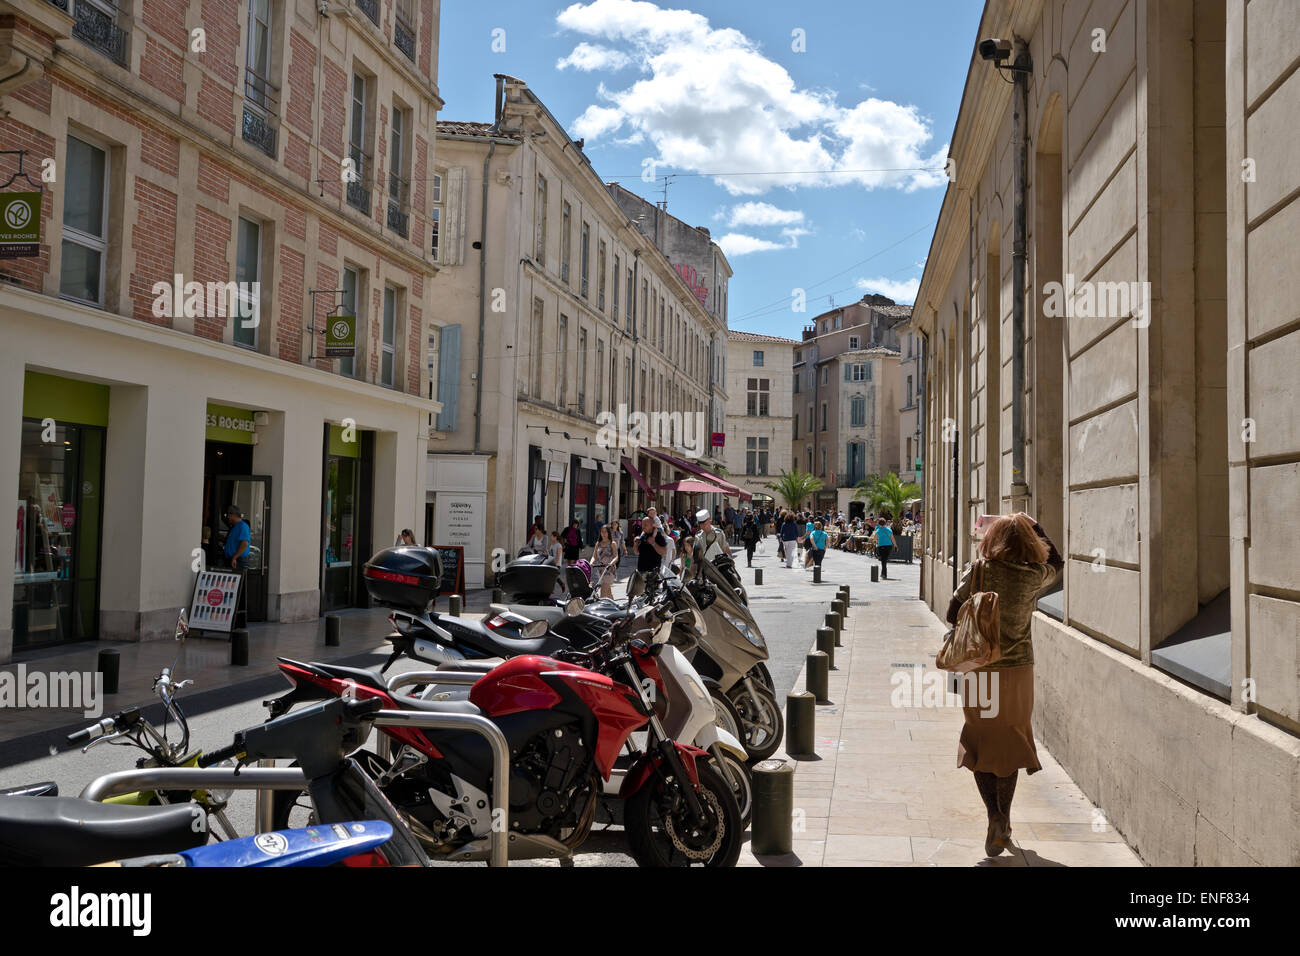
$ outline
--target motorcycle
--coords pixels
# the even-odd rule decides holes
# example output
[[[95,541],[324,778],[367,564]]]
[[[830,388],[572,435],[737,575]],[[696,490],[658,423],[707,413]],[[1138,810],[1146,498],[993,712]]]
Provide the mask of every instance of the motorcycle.
[[[146,756],[137,760],[136,768],[217,766],[199,750],[190,750],[190,728],[178,698],[179,692],[194,682],[190,680],[175,681],[173,675],[180,649],[171,667],[164,667],[154,681],[153,690],[163,706],[164,716],[161,728],[155,726],[138,707],[122,710],[66,737],[67,747],[80,747],[83,754],[100,745],[131,746],[144,752]],[[202,808],[209,819],[207,829],[211,831],[213,821],[227,839],[237,838],[238,834],[228,818],[226,811],[230,797],[230,791],[198,790],[194,791],[141,791],[112,797],[106,803],[141,806],[192,803]],[[182,646],[189,632],[188,611],[184,608],[179,614],[174,639]],[[173,742],[169,725],[174,722],[179,731],[179,740]]]
[[[424,700],[390,693],[378,675],[281,659],[279,668],[295,687],[283,697],[266,702],[274,718],[312,697],[354,697],[362,701],[379,700],[384,708],[481,715],[493,721],[507,739],[512,757],[509,812],[513,856],[569,856],[589,834],[599,794],[633,731],[647,730],[647,742],[625,773],[618,795],[625,801],[625,828],[632,857],[642,866],[693,864],[732,866],[737,861],[743,833],[738,807],[729,785],[709,763],[707,752],[670,738],[654,706],[652,673],[673,619],[671,607],[659,604],[623,621],[610,636],[602,674],[562,660],[529,654],[510,659],[477,679],[467,700]],[[489,810],[490,762],[484,742],[463,732],[384,727],[381,731],[400,745],[391,762],[367,750],[352,755],[399,810],[427,852],[459,860],[483,857],[494,816]],[[277,794],[274,810],[275,827],[284,829],[296,807],[312,810],[291,794]],[[401,582],[404,588],[435,589],[437,583],[412,573],[415,583]],[[394,602],[412,601],[391,589]],[[621,671],[620,682],[607,675]]]

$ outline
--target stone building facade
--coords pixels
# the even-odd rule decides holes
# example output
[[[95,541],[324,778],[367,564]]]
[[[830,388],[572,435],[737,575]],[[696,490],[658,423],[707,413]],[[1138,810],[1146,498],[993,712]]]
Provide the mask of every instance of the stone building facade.
[[[356,569],[411,522],[423,498],[420,467],[432,414],[424,344],[435,313],[427,183],[437,109],[437,0],[330,4],[327,16],[313,0],[137,1],[124,6],[79,0],[13,0],[0,5],[0,61],[10,65],[0,86],[0,149],[21,150],[24,172],[9,189],[43,187],[37,256],[0,259],[0,320],[6,340],[0,355],[0,491],[19,504],[13,584],[0,586],[0,662],[27,648],[68,640],[170,638],[178,609],[190,603],[204,528],[210,533],[208,559],[219,562],[226,504],[245,510],[254,542],[246,592],[251,619],[298,620],[366,601]],[[356,314],[356,353],[348,360],[324,355],[327,315]],[[19,156],[0,156],[5,179],[17,172]]]
[[[1033,63],[1027,81],[1024,286],[1016,287],[1014,85],[974,56],[950,148],[957,176],[948,189],[915,306],[914,325],[922,340],[926,453],[923,597],[942,614],[960,569],[972,556],[971,524],[980,513],[1026,510],[1036,515],[1067,558],[1061,593],[1044,597],[1033,623],[1036,664],[1035,731],[1104,814],[1150,864],[1300,863],[1300,559],[1294,536],[1300,509],[1300,426],[1294,402],[1300,356],[1300,313],[1293,241],[1300,215],[1300,169],[1289,133],[1300,114],[1300,7],[1280,0],[1145,0],[992,2],[983,11],[979,37],[1017,38]],[[1023,325],[1015,324],[1017,294],[1024,295]],[[1014,342],[1022,340],[1020,388]]]
[[[899,470],[899,407],[898,402],[899,328],[912,311],[881,295],[869,295],[857,302],[822,313],[810,321],[794,351],[792,446],[792,462],[821,479],[824,487],[814,495],[813,507],[857,515],[864,506],[853,499],[858,483],[870,476]]]
[[[728,333],[726,444],[726,466],[731,479],[756,497],[775,498],[767,486],[792,467],[793,462],[789,438],[793,414],[793,351],[799,343],[792,339],[730,329]]]
[[[655,503],[663,510],[684,511],[691,501],[657,486],[694,475],[681,461],[706,469],[722,464],[723,449],[711,447],[712,403],[726,401],[725,358],[713,345],[725,335],[725,319],[706,307],[648,234],[620,208],[577,145],[525,82],[499,75],[495,121],[439,123],[438,156],[449,181],[438,278],[440,314],[447,318],[434,350],[443,409],[429,447],[427,526],[435,544],[463,543],[453,535],[464,534],[470,587],[477,585],[494,548],[517,552],[537,514],[548,532],[578,519],[586,543],[593,543],[597,525]],[[633,442],[631,414],[659,414],[665,426]]]

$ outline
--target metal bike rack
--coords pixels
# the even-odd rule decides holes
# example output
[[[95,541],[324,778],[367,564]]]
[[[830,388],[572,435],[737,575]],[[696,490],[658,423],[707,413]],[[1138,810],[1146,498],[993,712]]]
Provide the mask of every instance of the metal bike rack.
[[[397,674],[387,682],[387,690],[394,694],[400,687],[419,684],[442,684],[472,686],[483,677],[484,673],[469,671],[417,670]]]
[[[401,727],[405,728],[458,730],[474,732],[486,739],[493,753],[492,818],[489,866],[508,866],[509,812],[508,808],[509,762],[510,753],[508,742],[496,724],[484,717],[470,714],[444,714],[431,712],[398,710],[380,710],[373,715],[372,722],[377,727]],[[494,816],[499,809],[501,816],[499,822]],[[426,675],[438,672],[411,672]]]
[[[107,774],[93,780],[80,794],[81,799],[99,802],[112,796],[136,791],[221,789],[244,790],[285,790],[304,789],[308,781],[300,768],[276,768],[248,767],[237,772],[232,768],[166,767],[121,771]]]

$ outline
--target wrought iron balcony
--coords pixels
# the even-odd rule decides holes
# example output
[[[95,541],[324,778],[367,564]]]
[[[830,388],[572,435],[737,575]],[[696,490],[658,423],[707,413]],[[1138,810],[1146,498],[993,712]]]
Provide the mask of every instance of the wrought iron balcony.
[[[246,104],[243,111],[242,138],[272,158],[276,157],[276,130],[262,113]]]
[[[355,0],[356,5],[375,25],[379,25],[379,19],[378,0]]]
[[[346,194],[347,202],[355,208],[370,216],[371,211],[371,191],[360,179],[346,183]]]
[[[75,19],[72,35],[87,45],[97,50],[120,65],[126,66],[126,41],[127,33],[116,25],[116,6],[108,3],[98,6],[86,0],[75,0],[75,5],[71,10]],[[50,0],[51,4],[60,9],[68,11],[72,0]]]
[[[408,237],[409,231],[409,215],[401,210],[401,203],[397,200],[390,198],[387,204],[387,226],[404,238]]]
[[[394,20],[394,44],[410,61],[415,62],[415,37],[414,30],[399,18]]]

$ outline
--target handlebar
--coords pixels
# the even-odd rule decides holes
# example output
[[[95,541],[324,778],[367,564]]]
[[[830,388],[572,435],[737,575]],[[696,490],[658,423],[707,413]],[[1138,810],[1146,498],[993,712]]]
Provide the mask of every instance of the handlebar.
[[[244,749],[242,741],[237,741],[228,746],[212,752],[206,752],[200,756],[197,762],[200,767],[209,767],[227,760],[236,758],[243,753]]]
[[[102,736],[115,728],[117,718],[109,716],[92,725],[66,736],[66,744],[71,747],[85,743]]]

